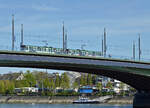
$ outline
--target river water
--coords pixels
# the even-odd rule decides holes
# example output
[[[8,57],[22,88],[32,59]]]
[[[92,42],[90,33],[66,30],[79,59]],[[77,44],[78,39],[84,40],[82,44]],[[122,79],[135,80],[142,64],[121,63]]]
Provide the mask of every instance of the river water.
[[[95,104],[0,104],[0,108],[132,108],[132,105],[109,105]]]

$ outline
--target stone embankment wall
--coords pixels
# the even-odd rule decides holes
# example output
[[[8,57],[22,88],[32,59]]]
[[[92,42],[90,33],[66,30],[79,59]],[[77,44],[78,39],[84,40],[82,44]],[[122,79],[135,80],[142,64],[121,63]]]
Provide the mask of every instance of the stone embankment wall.
[[[48,104],[55,103],[71,103],[75,100],[78,99],[78,96],[51,96],[53,97],[49,96],[0,96],[0,103],[44,103],[42,104],[46,103],[50,103]]]
[[[80,97],[76,96],[0,96],[0,103],[36,103],[43,104],[48,103],[46,104],[65,103],[72,103],[73,101],[78,99]],[[105,102],[108,104],[132,104],[133,102],[133,98],[131,97],[121,98],[123,97],[118,98],[120,97],[115,97]],[[95,97],[91,96],[90,99],[93,99],[98,97]]]
[[[115,97],[107,101],[108,104],[133,104],[133,97]]]

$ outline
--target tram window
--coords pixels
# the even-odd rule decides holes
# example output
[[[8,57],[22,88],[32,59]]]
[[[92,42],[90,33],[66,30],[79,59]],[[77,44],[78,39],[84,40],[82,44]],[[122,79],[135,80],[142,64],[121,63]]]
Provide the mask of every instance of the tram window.
[[[28,47],[26,46],[22,49],[27,50],[28,50]]]
[[[43,48],[43,51],[46,52],[46,48]]]
[[[39,47],[36,49],[39,51],[41,51],[41,48]]]
[[[46,52],[49,52],[49,48],[46,48]]]
[[[51,52],[51,48],[48,48],[48,52]]]
[[[32,51],[33,48],[31,47],[33,46],[29,46],[29,51]]]

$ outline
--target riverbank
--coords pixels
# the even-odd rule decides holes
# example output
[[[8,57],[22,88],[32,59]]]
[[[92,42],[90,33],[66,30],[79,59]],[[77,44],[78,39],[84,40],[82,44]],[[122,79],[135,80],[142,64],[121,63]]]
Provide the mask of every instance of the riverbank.
[[[108,104],[133,104],[133,97],[115,97],[111,99],[106,102]]]
[[[31,104],[29,103],[45,104],[63,104],[61,103],[67,104],[71,104],[73,101],[78,99],[78,96],[0,96],[0,103],[27,103]],[[110,104],[132,104],[133,100],[133,98],[131,97],[115,97],[111,99],[105,102],[105,103]],[[97,97],[92,96],[89,98],[93,99]]]
[[[78,99],[78,96],[0,96],[0,103],[30,103],[28,104],[32,103],[45,104],[54,104],[58,103],[56,104],[63,103],[72,103],[74,99],[75,100]]]

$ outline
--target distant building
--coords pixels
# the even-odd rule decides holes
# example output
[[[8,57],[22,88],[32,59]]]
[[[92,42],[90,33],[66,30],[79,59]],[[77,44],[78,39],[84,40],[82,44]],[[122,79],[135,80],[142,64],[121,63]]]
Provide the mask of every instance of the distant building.
[[[130,86],[117,80],[114,80],[114,92],[118,94],[122,91],[129,91]]]
[[[96,79],[96,84],[100,82],[101,82],[103,87],[107,87],[106,86],[108,82],[112,82],[114,81],[110,78],[103,76],[98,76]]]
[[[119,94],[121,90],[119,89],[121,88],[115,87],[114,88],[114,92],[117,94]]]
[[[22,72],[18,73],[12,73],[4,74],[0,75],[0,80],[21,80],[25,77],[24,76]]]

